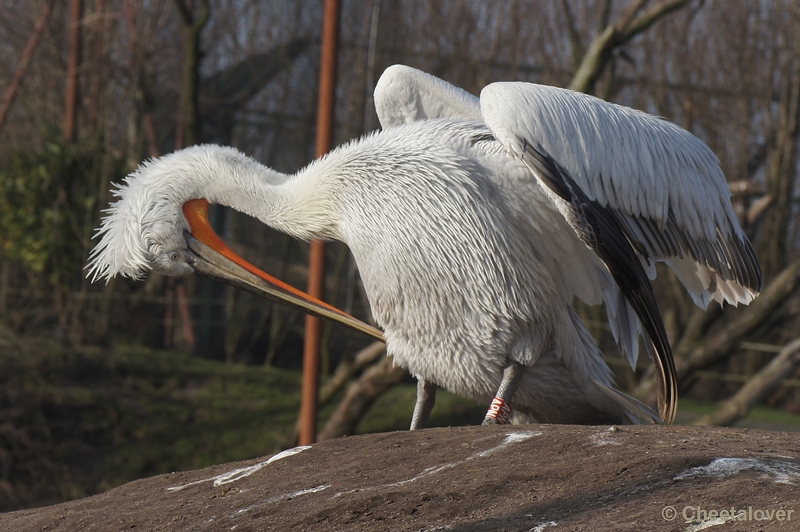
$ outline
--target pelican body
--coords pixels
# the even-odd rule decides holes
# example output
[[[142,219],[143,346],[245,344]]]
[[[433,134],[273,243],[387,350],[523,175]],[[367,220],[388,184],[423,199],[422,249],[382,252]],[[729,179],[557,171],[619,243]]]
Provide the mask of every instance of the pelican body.
[[[138,279],[148,271],[181,276],[196,270],[220,278],[220,264],[243,264],[216,238],[193,208],[200,199],[234,208],[299,239],[342,240],[354,254],[377,325],[383,330],[388,353],[420,381],[412,428],[424,427],[438,386],[492,406],[486,420],[504,422],[509,406],[544,423],[640,423],[659,418],[645,406],[613,388],[612,374],[572,304],[577,299],[591,305],[605,302],[613,334],[633,365],[636,361],[640,334],[659,365],[661,419],[672,421],[678,399],[672,356],[649,282],[655,260],[669,263],[700,306],[714,299],[746,304],[761,290],[761,273],[750,245],[736,221],[717,159],[701,141],[671,124],[645,114],[561,89],[521,83],[490,84],[479,99],[434,77],[408,67],[397,66],[387,70],[376,88],[376,107],[384,129],[344,145],[292,175],[275,172],[232,148],[206,145],[188,148],[142,164],[115,193],[119,198],[106,213],[89,266],[92,276],[106,278],[119,274]],[[382,333],[297,291],[275,293],[273,281],[246,264],[248,272],[221,275],[251,290],[284,300],[377,337]]]

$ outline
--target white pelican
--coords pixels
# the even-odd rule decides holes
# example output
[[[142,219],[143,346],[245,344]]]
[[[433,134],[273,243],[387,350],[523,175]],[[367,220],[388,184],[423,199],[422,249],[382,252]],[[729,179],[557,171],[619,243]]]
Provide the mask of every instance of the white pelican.
[[[581,423],[638,423],[658,418],[647,407],[612,388],[612,376],[592,338],[572,307],[575,297],[591,305],[605,302],[613,334],[632,365],[636,361],[640,331],[659,368],[659,412],[663,421],[673,421],[678,397],[672,355],[648,277],[655,276],[654,261],[670,265],[698,304],[704,307],[712,300],[749,304],[762,287],[762,275],[753,250],[737,223],[718,160],[704,143],[672,123],[579,93],[527,83],[494,83],[484,88],[479,99],[439,79],[408,67],[388,68],[375,90],[376,108],[384,129],[340,147],[291,176],[279,173],[228,147],[194,146],[143,164],[114,192],[119,199],[106,212],[88,267],[93,279],[123,275],[137,279],[150,270],[169,275],[184,275],[196,271],[278,298],[377,337],[382,333],[273,279],[236,257],[214,234],[204,214],[208,201],[237,209],[299,239],[342,240],[355,256],[376,321],[383,328],[388,352],[418,379],[418,398],[411,429],[423,427],[434,404],[437,385],[491,405],[484,423],[505,422],[512,407],[542,422]]]

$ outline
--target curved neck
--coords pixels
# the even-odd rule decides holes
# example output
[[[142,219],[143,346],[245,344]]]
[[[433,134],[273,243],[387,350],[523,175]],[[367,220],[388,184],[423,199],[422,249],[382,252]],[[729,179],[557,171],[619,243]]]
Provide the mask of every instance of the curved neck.
[[[283,174],[267,167],[246,156],[236,152],[208,159],[202,169],[203,184],[192,192],[195,197],[204,197],[211,202],[223,205],[249,215],[276,229],[303,240],[327,240],[339,238],[339,234],[335,196],[335,180],[321,174],[319,166],[313,164],[294,175]]]

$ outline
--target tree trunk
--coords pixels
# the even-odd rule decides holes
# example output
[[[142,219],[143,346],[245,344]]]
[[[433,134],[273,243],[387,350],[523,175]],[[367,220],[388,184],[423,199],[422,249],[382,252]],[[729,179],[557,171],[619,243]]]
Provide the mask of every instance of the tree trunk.
[[[129,32],[133,59],[129,68],[135,75],[137,81],[138,93],[136,97],[138,106],[137,107],[141,114],[141,120],[147,147],[147,155],[152,158],[160,157],[162,153],[160,148],[152,109],[153,105],[153,100],[146,81],[145,70],[141,63],[141,58],[136,58],[137,42],[136,7],[133,0],[125,0],[124,5],[125,17]],[[134,162],[137,163],[141,153],[136,153]]]
[[[81,20],[83,13],[83,0],[72,0],[69,33],[69,51],[66,84],[66,97],[64,127],[64,139],[68,142],[75,142],[77,134],[77,115],[79,102],[78,89],[78,68],[80,63],[82,42]]]
[[[199,83],[199,67],[202,56],[200,45],[201,32],[210,18],[209,0],[200,0],[200,14],[195,17],[192,6],[182,0],[174,0],[183,24],[184,46],[184,59],[181,120],[183,138],[176,138],[176,149],[194,145],[200,142],[200,119],[198,105]]]
[[[95,131],[100,125],[103,100],[102,96],[103,92],[103,82],[107,76],[107,63],[104,57],[104,48],[105,44],[104,40],[105,24],[106,19],[105,14],[106,9],[105,0],[96,0],[94,17],[92,51],[92,63],[89,95],[90,93],[87,115],[87,123],[90,131]]]
[[[796,173],[800,115],[800,58],[794,56],[782,88],[778,113],[778,128],[773,149],[769,156],[769,165],[767,175],[767,191],[772,203],[767,211],[761,232],[763,236],[759,241],[759,255],[765,275],[769,276],[779,271],[785,266],[787,258],[787,238],[793,205],[792,200]]]

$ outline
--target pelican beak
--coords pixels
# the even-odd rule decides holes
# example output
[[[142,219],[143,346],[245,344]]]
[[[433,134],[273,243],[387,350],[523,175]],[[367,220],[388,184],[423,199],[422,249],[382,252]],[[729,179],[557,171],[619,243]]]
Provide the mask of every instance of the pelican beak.
[[[190,226],[191,232],[184,231],[184,237],[191,252],[188,256],[188,261],[196,272],[278,302],[289,305],[309,314],[336,322],[385,342],[381,331],[355,318],[344,312],[282,282],[257,268],[233,252],[216,234],[210,224],[208,217],[209,202],[203,198],[190,201],[183,205],[183,212]]]

